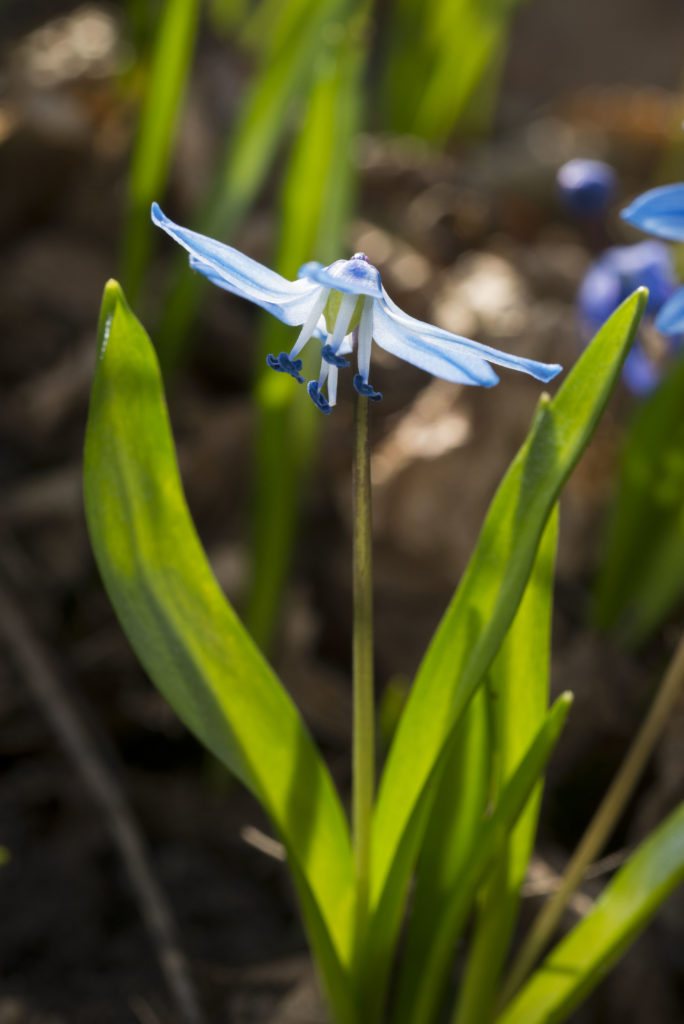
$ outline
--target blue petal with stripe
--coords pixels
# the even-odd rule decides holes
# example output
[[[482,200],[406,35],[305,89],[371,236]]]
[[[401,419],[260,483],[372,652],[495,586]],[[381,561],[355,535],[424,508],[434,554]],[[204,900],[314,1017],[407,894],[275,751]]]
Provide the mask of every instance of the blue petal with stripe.
[[[458,345],[457,335],[448,345],[441,341],[429,338],[410,325],[400,324],[389,312],[383,304],[377,303],[373,310],[373,338],[379,346],[397,357],[433,375],[454,383],[490,387],[497,384],[499,378],[488,362],[465,347]]]
[[[191,266],[218,286],[260,306],[288,325],[299,325],[304,323],[319,288],[315,282],[307,280],[290,281],[235,249],[201,234],[177,225],[164,214],[155,202],[152,206],[152,221],[189,252]]]
[[[501,351],[457,335],[411,317],[397,306],[383,289],[383,300],[375,306],[382,309],[398,339],[402,337],[402,347],[412,338],[412,344],[434,353],[440,352],[443,359],[456,367],[461,366],[466,374],[469,366],[478,375],[476,368],[484,361],[526,373],[543,382],[549,382],[563,369],[559,364],[548,364]],[[489,367],[488,383],[474,379],[468,382],[490,386],[499,380],[493,370]],[[387,333],[383,344],[374,329],[374,339],[384,348],[392,352]],[[446,379],[455,380],[457,378],[429,370]],[[420,365],[406,354],[400,357]],[[479,375],[486,376],[482,370]]]
[[[634,226],[644,231],[672,241],[684,241],[684,182],[660,187],[648,191],[636,199],[620,213],[622,218]]]

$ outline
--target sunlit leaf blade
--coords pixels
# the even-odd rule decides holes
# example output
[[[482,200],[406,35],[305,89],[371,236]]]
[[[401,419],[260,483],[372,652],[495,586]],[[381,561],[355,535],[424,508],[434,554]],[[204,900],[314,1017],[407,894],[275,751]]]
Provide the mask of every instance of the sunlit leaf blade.
[[[571,694],[563,694],[555,702],[515,771],[502,790],[499,800],[490,817],[486,818],[473,838],[472,848],[461,873],[449,892],[444,893],[439,914],[435,916],[430,941],[430,956],[425,959],[422,971],[416,975],[416,986],[405,1001],[397,1001],[397,1020],[403,1024],[422,1024],[434,1020],[442,997],[449,970],[455,956],[456,943],[465,925],[479,887],[488,870],[505,847],[508,836],[533,791],[558,740],[572,702]]]
[[[429,822],[422,841],[411,902],[411,910],[403,945],[401,969],[398,976],[396,998],[396,1024],[409,1019],[412,1002],[427,964],[431,960],[435,920],[441,914],[445,898],[458,882],[472,854],[474,839],[482,825],[491,795],[490,791],[492,754],[492,696],[486,684],[477,691],[456,728],[448,758],[435,783],[436,794],[430,810]]]
[[[488,677],[493,696],[494,768],[498,770],[497,788],[504,786],[517,767],[544,717],[549,697],[551,630],[554,567],[558,528],[558,513],[550,517],[540,544],[533,571],[512,625],[492,665]],[[518,911],[519,893],[534,845],[542,788],[540,779],[488,878],[471,939],[467,963],[459,987],[453,1024],[490,1024],[498,980],[504,962]]]
[[[166,0],[157,30],[147,84],[142,106],[128,184],[128,203],[123,248],[123,282],[132,298],[136,295],[149,258],[153,229],[149,216],[150,203],[161,195],[167,178],[174,135],[178,122],[187,78],[194,51],[200,7],[199,0]]]
[[[525,592],[513,622],[482,686],[476,693],[456,729],[451,744],[463,759],[462,771],[455,777],[443,771],[418,865],[396,997],[397,1023],[411,1019],[411,1008],[434,953],[435,925],[450,894],[461,887],[461,879],[481,850],[477,839],[486,818],[532,743],[546,716],[548,703],[552,592],[558,516],[554,513],[547,524]],[[460,1001],[468,1006],[463,1020],[475,1024],[482,1007],[496,991],[497,963],[505,954],[516,904],[516,893],[525,871],[534,840],[541,784],[537,783],[528,804],[483,882],[489,890],[478,911],[478,921],[465,975],[459,987]],[[437,1001],[447,978],[436,977]],[[484,972],[486,993],[480,990],[480,966]],[[469,815],[463,812],[474,805]]]
[[[455,731],[449,765],[443,770],[418,863],[397,996],[399,1018],[432,955],[433,923],[441,911],[446,893],[455,888],[475,845],[474,838],[483,821],[487,807],[495,804],[502,786],[508,781],[544,720],[548,698],[553,570],[557,530],[557,515],[550,516],[520,607],[483,685],[474,696]],[[463,1019],[472,1024],[478,1019],[478,1003],[487,1003],[495,990],[497,958],[504,956],[517,903],[515,894],[524,874],[534,840],[540,791],[539,785],[485,882],[488,891],[480,906],[468,964],[459,989],[460,1001],[468,1007]],[[486,978],[484,986],[480,985],[480,967]]]
[[[330,264],[344,251],[344,232],[351,211],[355,165],[349,157],[358,128],[360,84],[364,54],[360,38],[364,25],[353,21],[335,47],[323,48],[316,61],[317,70],[309,96],[305,116],[289,161],[283,195],[282,233],[276,268],[287,278],[294,278],[299,267],[311,257]],[[265,354],[291,349],[295,334],[272,317],[265,320],[263,342],[259,347],[259,375],[256,385],[258,413],[253,528],[253,571],[246,618],[250,631],[262,648],[267,651],[275,625],[279,602],[291,560],[299,506],[316,448],[316,436],[324,419],[305,393],[290,377],[275,373],[265,366]],[[309,364],[307,375],[317,376],[319,366]]]
[[[609,884],[593,909],[556,947],[497,1019],[497,1024],[556,1024],[567,1019],[574,1008],[585,999],[649,922],[660,905],[676,887],[684,881],[684,804],[681,804],[639,847]]]
[[[351,956],[352,865],[348,827],[331,779],[294,704],[249,637],[218,586],[195,531],[182,490],[157,361],[147,335],[130,310],[116,281],[106,286],[101,313],[98,355],[86,438],[84,480],[86,514],[91,540],[101,575],[122,626],[148,674],[191,731],[253,792],[267,811],[288,852],[315,950],[320,949],[330,995],[341,1015],[349,994],[345,990],[345,967]]]
[[[624,444],[617,491],[606,533],[606,553],[597,584],[595,620],[603,628],[614,628],[626,646],[634,647],[646,640],[684,593],[684,418],[682,414],[684,389],[684,359],[680,359],[653,395],[645,402],[632,423]]]
[[[586,445],[605,406],[633,338],[645,304],[645,290],[638,291],[619,307],[578,361],[553,400],[542,401],[529,434],[494,497],[470,563],[424,657],[396,733],[382,778],[374,820],[373,843],[372,909],[381,919],[397,919],[382,903],[402,899],[413,861],[410,850],[399,854],[403,843],[416,842],[415,825],[421,801],[455,726],[492,661],[515,614],[530,573],[544,525],[564,483]],[[407,865],[403,886],[399,884],[395,862]]]

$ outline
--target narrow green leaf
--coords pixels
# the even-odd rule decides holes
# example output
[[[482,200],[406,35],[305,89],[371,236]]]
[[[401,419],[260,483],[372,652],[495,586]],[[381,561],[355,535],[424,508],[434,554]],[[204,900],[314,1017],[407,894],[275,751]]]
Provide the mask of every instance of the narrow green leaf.
[[[554,949],[498,1018],[496,1024],[560,1024],[585,999],[647,925],[660,905],[684,879],[684,804],[681,804],[638,848],[606,888],[593,909]]]
[[[442,997],[450,966],[454,959],[456,945],[483,879],[494,860],[505,847],[508,836],[533,791],[558,740],[572,702],[571,694],[563,694],[555,702],[514,773],[503,789],[499,800],[490,817],[485,820],[474,838],[470,854],[456,883],[444,896],[439,915],[434,919],[430,947],[430,957],[426,959],[423,970],[417,977],[417,987],[411,998],[409,1013],[401,1004],[398,1019],[407,1024],[424,1024],[434,1019]]]
[[[442,912],[445,898],[457,884],[472,854],[474,839],[482,826],[491,797],[492,695],[486,682],[473,697],[456,728],[448,758],[434,785],[436,794],[431,806],[428,826],[421,844],[411,904],[411,912],[406,931],[396,995],[396,1024],[410,1020],[412,1003],[427,965],[432,957],[432,944],[435,921]]]
[[[166,0],[157,31],[132,160],[128,188],[128,201],[122,260],[124,284],[133,298],[137,294],[150,254],[153,229],[149,214],[151,202],[160,196],[167,178],[172,146],[188,75],[194,52],[200,8],[199,0]]]
[[[390,48],[384,80],[385,103],[393,130],[413,134],[442,144],[468,111],[478,89],[488,75],[494,82],[498,81],[497,69],[501,61],[516,0],[434,0],[420,5],[402,0],[390,27]],[[421,89],[416,88],[416,80],[421,82]]]
[[[626,646],[635,647],[647,639],[684,592],[684,418],[682,414],[682,396],[684,392],[684,359],[680,359],[653,395],[645,402],[633,421],[624,444],[617,491],[606,533],[605,559],[597,583],[595,618],[601,628],[615,628]]]
[[[535,732],[542,723],[549,700],[551,629],[554,569],[558,529],[557,510],[549,519],[540,544],[534,568],[512,625],[490,669],[489,678],[494,697],[493,703],[496,761],[500,773],[499,786],[504,785],[516,770]],[[534,846],[542,791],[541,778],[486,881],[486,890],[479,908],[467,963],[459,988],[454,1024],[487,1024],[492,1018],[498,980],[503,966],[517,916],[520,890]]]
[[[396,1003],[398,1023],[412,1019],[411,1008],[434,955],[435,925],[450,894],[463,886],[461,880],[480,853],[479,835],[487,815],[496,807],[501,792],[523,760],[547,714],[549,682],[550,626],[558,516],[554,513],[547,524],[525,592],[513,622],[487,676],[486,684],[479,688],[456,729],[452,745],[458,750],[463,742],[464,770],[455,776],[443,771],[424,843],[432,843],[429,856],[421,849]],[[477,1022],[477,999],[484,1001],[496,991],[497,961],[503,960],[510,933],[505,923],[514,919],[517,890],[524,876],[535,835],[541,784],[537,783],[525,809],[485,881],[489,891],[479,910],[474,947],[459,995],[469,1006],[462,1019],[471,1024]],[[486,929],[490,941],[480,966],[478,940]],[[475,810],[470,819],[462,813],[453,814],[453,808],[475,802]],[[481,993],[477,984],[481,965],[486,975],[486,994]],[[446,983],[446,977],[438,977],[437,1000]],[[496,925],[491,932],[485,924],[491,916]],[[480,706],[480,723],[471,713]]]
[[[420,803],[454,728],[493,659],[514,616],[528,579],[545,523],[563,485],[587,443],[606,404],[644,309],[646,292],[642,288],[621,305],[585,351],[553,400],[543,399],[529,435],[509,469],[492,502],[476,548],[460,584],[425,655],[401,719],[381,781],[374,822],[373,846],[372,909],[381,919],[398,920],[395,912],[383,907],[384,900],[403,899],[413,859],[409,853],[401,853],[402,843],[416,842],[415,827]],[[396,862],[407,866],[402,886],[398,884]],[[385,937],[380,945],[392,947]]]
[[[238,620],[215,580],[190,518],[179,475],[157,361],[147,335],[130,310],[116,281],[105,288],[100,322],[98,355],[86,439],[84,477],[86,516],[97,563],[120,622],[148,674],[191,731],[257,796],[287,848],[313,944],[320,956],[330,997],[343,1020],[352,1020],[343,1007],[350,1002],[345,979],[351,956],[353,873],[349,833],[345,817],[328,772],[294,704]]]

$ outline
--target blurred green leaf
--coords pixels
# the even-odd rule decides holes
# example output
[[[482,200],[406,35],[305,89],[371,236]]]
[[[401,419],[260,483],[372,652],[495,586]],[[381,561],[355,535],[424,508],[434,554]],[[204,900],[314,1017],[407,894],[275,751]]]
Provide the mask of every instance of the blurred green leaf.
[[[561,489],[585,447],[608,400],[644,309],[646,291],[639,290],[621,305],[585,351],[553,400],[541,401],[530,432],[493,499],[470,563],[425,655],[400,722],[381,781],[374,819],[373,844],[372,912],[379,922],[372,927],[376,949],[391,949],[395,941],[383,933],[400,922],[396,904],[402,905],[427,813],[422,805],[457,723],[489,667],[511,623],[530,574],[544,526]]]
[[[497,1024],[556,1024],[567,1019],[574,1008],[582,1002],[647,925],[660,905],[684,879],[684,804],[681,804],[639,847],[605,889],[592,911],[557,945],[508,1006],[497,1019]]]
[[[351,961],[353,872],[348,826],[330,777],[294,704],[251,640],[219,588],[197,536],[183,495],[157,361],[146,333],[131,312],[116,281],[105,288],[99,328],[99,349],[86,437],[84,480],[87,522],[98,566],[117,615],[145,670],[190,730],[252,791],[268,813],[287,849],[314,950],[322,967],[330,998],[341,1021],[353,1021],[346,965]]]
[[[597,582],[595,620],[601,628],[614,628],[627,647],[635,647],[646,640],[684,593],[684,418],[682,414],[684,389],[684,359],[680,359],[655,392],[639,410],[627,434],[621,459],[618,486],[606,533],[605,556]]]
[[[351,211],[355,173],[352,150],[358,125],[360,80],[363,67],[362,24],[351,23],[334,48],[324,49],[317,59],[317,71],[304,117],[288,166],[283,195],[282,234],[276,268],[286,277],[294,278],[299,267],[311,258],[329,264],[344,252],[344,232]],[[317,433],[324,419],[303,390],[291,378],[274,373],[265,366],[266,353],[291,349],[295,337],[294,332],[271,317],[265,320],[256,387],[258,411],[253,527],[253,573],[246,618],[250,631],[262,648],[268,650],[277,616],[278,606],[292,556],[299,507],[315,453]],[[317,376],[319,367],[311,365],[309,376]]]
[[[397,1005],[397,1020],[403,1024],[424,1024],[435,1019],[449,971],[455,956],[456,945],[483,879],[489,869],[505,848],[510,831],[529,799],[559,738],[572,702],[571,694],[562,694],[552,706],[517,767],[503,788],[496,806],[474,835],[471,847],[460,874],[448,892],[444,892],[439,912],[433,919],[432,932],[429,937],[430,955],[423,961],[423,969],[416,974],[416,989]]]
[[[463,754],[460,772],[443,771],[421,854],[397,995],[398,1021],[409,1021],[415,1018],[415,1000],[435,955],[436,925],[451,894],[462,887],[462,878],[479,854],[482,825],[530,748],[547,714],[549,684],[550,630],[558,514],[553,514],[547,524],[524,595],[509,631],[489,671],[485,685],[479,688],[456,729],[451,745]],[[505,956],[518,893],[534,842],[541,786],[539,782],[507,843],[500,849],[489,876],[483,879],[489,890],[479,910],[474,945],[459,995],[468,1008],[461,1019],[474,1024],[482,1010],[480,1006],[496,992],[497,963]],[[433,972],[434,986],[433,999],[437,1002],[444,989],[451,958],[445,948],[443,976]],[[480,969],[484,971],[486,993],[479,991]],[[470,814],[457,813],[461,804],[474,806]]]
[[[194,52],[200,9],[199,0],[166,0],[157,30],[130,169],[122,260],[124,283],[133,300],[138,293],[151,251],[153,227],[150,222],[150,205],[163,191],[168,174],[172,146],[188,75]]]
[[[226,35],[230,35],[239,30],[249,16],[250,5],[249,0],[209,0],[208,7],[208,16],[215,31]]]
[[[517,768],[545,715],[549,697],[552,610],[554,569],[558,529],[557,509],[550,517],[540,544],[533,571],[512,625],[491,667],[489,676],[493,699],[495,767],[498,771],[497,789],[505,785]],[[518,910],[520,890],[534,846],[543,785],[540,779],[488,878],[470,945],[468,960],[459,988],[454,1024],[489,1024],[492,1018],[498,980],[506,957]]]
[[[428,0],[420,5],[408,0],[400,0],[389,26],[390,43],[383,88],[385,105],[392,130],[416,135],[442,144],[467,112],[473,99],[478,101],[481,116],[487,116],[492,110],[493,85],[498,81],[511,18],[518,0]],[[487,96],[477,94],[485,83]]]

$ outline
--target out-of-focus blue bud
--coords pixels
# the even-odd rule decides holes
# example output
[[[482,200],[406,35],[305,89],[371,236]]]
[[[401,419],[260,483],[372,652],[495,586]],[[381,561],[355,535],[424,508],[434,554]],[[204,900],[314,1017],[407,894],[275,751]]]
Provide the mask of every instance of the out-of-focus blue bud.
[[[562,201],[567,210],[576,215],[592,217],[602,214],[608,207],[616,194],[617,178],[614,169],[609,165],[601,161],[582,158],[575,158],[565,163],[558,171],[556,181]]]
[[[580,316],[585,326],[592,332],[596,331],[624,299],[628,297],[638,286],[646,286],[649,290],[647,313],[654,317],[663,305],[673,294],[678,287],[669,247],[663,243],[655,241],[645,241],[631,245],[611,247],[603,252],[590,266],[579,288],[577,299]]]
[[[650,291],[646,310],[648,330],[654,331],[652,321],[678,288],[669,246],[657,241],[645,241],[636,244],[609,248],[591,264],[578,290],[577,303],[582,336],[588,341],[620,304],[639,286],[646,286]],[[624,368],[623,379],[630,390],[639,395],[646,394],[653,390],[661,375],[660,363],[653,360],[643,341],[643,331],[629,354]],[[667,339],[668,349],[676,344],[672,339]]]

